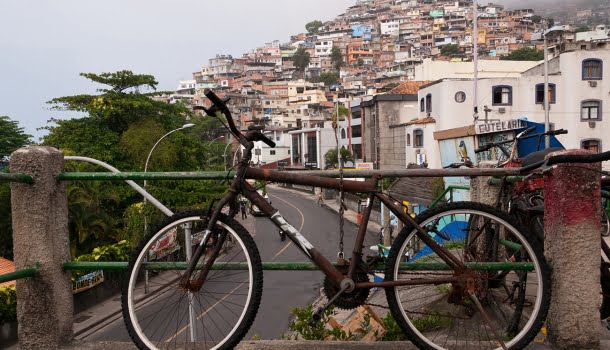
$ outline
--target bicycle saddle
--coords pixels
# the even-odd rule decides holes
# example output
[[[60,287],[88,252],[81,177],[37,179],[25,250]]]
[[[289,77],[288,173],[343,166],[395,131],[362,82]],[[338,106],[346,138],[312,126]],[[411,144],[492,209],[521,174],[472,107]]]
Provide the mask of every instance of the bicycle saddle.
[[[553,152],[564,150],[563,148],[557,147],[553,147],[539,151],[533,152],[522,158],[522,166],[527,166],[538,162],[544,160],[545,156]]]

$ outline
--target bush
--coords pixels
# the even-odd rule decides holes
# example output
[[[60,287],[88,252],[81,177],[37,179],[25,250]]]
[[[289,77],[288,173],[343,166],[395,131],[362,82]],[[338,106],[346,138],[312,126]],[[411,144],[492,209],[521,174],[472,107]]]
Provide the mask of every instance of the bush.
[[[0,325],[6,323],[16,320],[16,302],[17,302],[15,285],[0,287]]]
[[[334,306],[329,307],[322,315],[322,319],[313,326],[309,324],[313,314],[313,306],[310,304],[302,308],[296,307],[291,310],[291,313],[296,316],[294,321],[289,326],[290,330],[295,331],[300,334],[303,339],[308,340],[325,340],[325,338],[329,337],[333,340],[352,340],[352,335],[338,329],[329,330],[326,327],[327,322],[334,311]]]
[[[94,248],[92,252],[88,254],[81,255],[74,259],[74,261],[89,262],[97,262],[110,261],[121,262],[128,261],[130,256],[131,248],[129,241],[123,240],[115,244]],[[72,274],[73,280],[92,271],[73,270]]]

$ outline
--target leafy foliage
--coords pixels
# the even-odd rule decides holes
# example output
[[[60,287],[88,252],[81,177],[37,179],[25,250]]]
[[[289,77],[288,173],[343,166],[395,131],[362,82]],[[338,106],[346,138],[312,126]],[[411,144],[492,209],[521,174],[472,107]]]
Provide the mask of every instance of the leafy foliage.
[[[74,261],[85,262],[103,262],[107,261],[112,262],[123,262],[128,261],[131,251],[131,244],[126,240],[122,240],[115,244],[102,246],[94,248],[91,253],[81,255],[75,258]],[[72,278],[75,279],[92,271],[78,270],[72,270]]]
[[[186,171],[224,169],[222,164],[211,160],[221,160],[225,145],[220,142],[209,143],[222,134],[219,130],[221,123],[214,118],[207,118],[191,113],[183,104],[169,104],[151,99],[155,93],[142,93],[156,89],[157,83],[153,76],[134,74],[128,70],[112,73],[81,73],[84,78],[104,85],[96,95],[81,95],[61,97],[49,101],[53,109],[85,112],[85,117],[66,120],[51,119],[53,125],[43,128],[50,132],[43,139],[44,144],[60,147],[65,154],[75,154],[101,160],[123,171],[143,171],[148,153],[163,135],[187,123],[195,123],[194,127],[170,134],[155,148],[148,165],[148,171]],[[150,205],[143,207],[141,195],[122,183],[79,181],[68,184],[71,248],[72,256],[89,251],[99,245],[111,244],[123,239],[137,242],[144,230],[143,221],[146,216],[151,226],[163,218],[163,214]],[[211,181],[150,181],[147,188],[156,198],[169,207],[180,208],[205,206],[224,192],[225,187]],[[100,171],[97,167],[83,163],[68,163],[66,171]]]
[[[301,308],[297,306],[290,311],[295,316],[295,320],[289,325],[289,329],[298,333],[304,340],[325,340],[328,336],[333,340],[353,340],[352,334],[338,329],[331,330],[326,328],[326,325],[334,312],[334,306],[329,307],[322,315],[322,319],[313,326],[309,324],[313,314],[313,306],[310,304]]]
[[[338,161],[337,152],[336,148],[331,148],[324,156],[325,164],[326,168],[338,168]],[[354,160],[350,152],[345,147],[341,147],[340,151],[341,159],[344,164],[348,162],[353,162]]]
[[[308,66],[310,62],[310,53],[306,52],[305,48],[301,46],[296,51],[293,55],[293,63],[297,70],[303,73]]]
[[[309,22],[305,25],[305,29],[310,33],[316,33],[318,32],[320,27],[322,27],[323,23],[319,20],[315,20],[310,22]]]
[[[336,73],[332,72],[322,72],[320,75],[319,80],[325,84],[325,86],[328,86],[337,82],[338,78],[338,76]]]
[[[16,293],[16,289],[15,285],[0,287],[0,325],[16,320],[16,306],[17,300]]]
[[[379,336],[375,332],[375,339],[382,341],[402,341],[407,340],[406,336],[402,331],[397,323],[391,314],[392,313],[388,313],[385,317],[382,318],[383,326],[385,330],[384,336]]]
[[[112,131],[120,133],[124,132],[130,124],[145,119],[152,118],[168,129],[178,127],[181,119],[191,114],[183,104],[169,104],[151,99],[149,94],[141,94],[139,90],[149,88],[154,90],[158,84],[152,76],[134,74],[130,71],[118,71],[120,72],[99,74],[89,73],[81,73],[82,76],[100,84],[108,85],[108,88],[98,89],[99,95],[82,95],[59,97],[47,102],[55,110],[67,110],[87,113],[92,119],[98,121]]]
[[[17,122],[12,120],[6,116],[0,116],[0,161],[6,160],[10,155],[13,152],[19,148],[31,143],[30,139],[32,136],[24,133],[23,128],[19,126]]]
[[[501,57],[501,60],[526,61],[538,61],[544,59],[544,55],[543,51],[533,48],[522,48],[513,51],[506,56]]]
[[[4,257],[11,260],[13,256],[12,225],[12,221],[10,197],[10,186],[9,182],[0,182],[0,256]]]
[[[451,56],[456,55],[460,53],[459,46],[460,45],[454,44],[449,44],[447,45],[443,45],[441,48],[441,55],[446,56]]]
[[[340,48],[333,46],[331,52],[331,62],[334,68],[337,72],[339,72],[341,67],[344,65],[343,58],[343,56]]]

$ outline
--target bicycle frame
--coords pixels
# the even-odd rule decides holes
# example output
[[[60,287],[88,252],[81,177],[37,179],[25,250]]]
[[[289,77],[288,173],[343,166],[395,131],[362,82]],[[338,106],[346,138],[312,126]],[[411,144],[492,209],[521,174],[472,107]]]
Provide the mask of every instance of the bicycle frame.
[[[301,252],[316,265],[332,282],[339,286],[341,281],[346,278],[351,279],[362,260],[363,245],[370,216],[372,209],[372,205],[367,206],[363,213],[362,223],[359,227],[347,275],[344,275],[307,240],[297,229],[286,221],[279,211],[266,201],[253,186],[246,182],[245,178],[268,181],[319,187],[338,190],[342,189],[346,192],[368,193],[368,200],[371,204],[376,199],[382,202],[400,220],[405,224],[415,228],[420,239],[428,245],[453,270],[460,272],[465,271],[465,265],[451,254],[446,248],[436,242],[425,229],[418,225],[412,217],[397,207],[388,196],[377,191],[377,183],[381,176],[376,176],[364,182],[349,180],[343,180],[307,175],[293,174],[272,170],[266,170],[248,167],[252,147],[246,147],[245,156],[238,166],[236,175],[231,184],[229,191],[218,203],[212,214],[206,231],[202,240],[181,280],[182,287],[195,291],[201,288],[208,273],[224,242],[224,237],[220,237],[214,249],[195,280],[189,279],[195,269],[196,263],[202,255],[216,221],[222,208],[236,199],[238,194],[242,194],[261,210],[279,229],[283,231]],[[425,280],[369,282],[356,283],[354,288],[389,287],[395,286],[450,283],[459,281],[459,277],[451,277]]]

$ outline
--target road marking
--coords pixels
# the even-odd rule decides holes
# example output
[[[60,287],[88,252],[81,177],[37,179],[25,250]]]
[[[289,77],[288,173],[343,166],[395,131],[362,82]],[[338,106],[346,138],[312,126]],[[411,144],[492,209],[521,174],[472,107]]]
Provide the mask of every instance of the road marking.
[[[300,232],[302,229],[304,225],[304,216],[302,211],[298,208],[292,204],[287,201],[282,199],[275,195],[270,195],[282,201],[296,209],[299,213],[301,217],[301,224],[298,230]],[[271,260],[273,261],[274,260],[287,249],[292,242],[293,241],[289,241]]]

